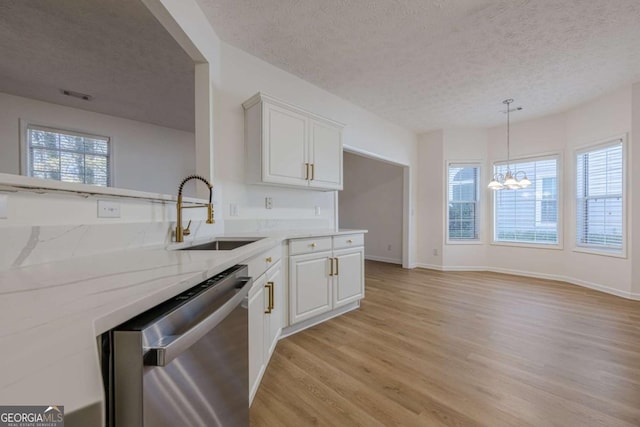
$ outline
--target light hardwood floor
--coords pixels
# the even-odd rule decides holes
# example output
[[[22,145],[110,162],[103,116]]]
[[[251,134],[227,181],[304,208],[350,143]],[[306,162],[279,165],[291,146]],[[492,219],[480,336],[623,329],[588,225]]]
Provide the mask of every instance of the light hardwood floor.
[[[366,262],[366,297],[360,309],[282,340],[278,344],[250,411],[252,426],[365,426],[388,425],[425,426],[640,426],[640,302],[630,301],[565,283],[490,273],[440,272],[419,269],[411,271],[389,264]]]

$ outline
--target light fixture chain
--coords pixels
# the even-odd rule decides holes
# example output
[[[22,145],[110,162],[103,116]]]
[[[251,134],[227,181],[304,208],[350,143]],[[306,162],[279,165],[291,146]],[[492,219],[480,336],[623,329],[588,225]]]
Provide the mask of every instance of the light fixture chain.
[[[526,188],[530,186],[531,182],[527,177],[526,172],[522,171],[516,171],[512,172],[510,169],[510,114],[511,110],[510,105],[515,101],[510,98],[503,101],[507,108],[507,168],[504,174],[496,172],[488,187],[493,190],[514,189]],[[514,109],[514,111],[520,110],[523,108],[519,107]],[[524,176],[519,180],[517,177],[522,174]]]

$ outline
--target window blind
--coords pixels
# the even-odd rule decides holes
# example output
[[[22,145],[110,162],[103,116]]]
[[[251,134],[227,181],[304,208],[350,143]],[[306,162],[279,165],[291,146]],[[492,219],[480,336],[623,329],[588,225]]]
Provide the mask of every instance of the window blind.
[[[533,185],[526,188],[515,190],[506,189],[494,192],[494,241],[501,242],[517,242],[539,244],[558,244],[558,157],[547,157],[509,163],[509,169],[513,172],[524,171]],[[494,173],[506,174],[507,164],[495,164]]]
[[[614,143],[577,153],[576,175],[576,212],[577,216],[576,221],[577,229],[576,238],[578,246],[600,248],[610,250],[621,251],[623,246],[624,219],[623,190],[623,147],[621,139]]]
[[[67,182],[72,182],[106,186],[110,185],[110,161],[109,138],[85,135],[73,132],[30,125],[27,128],[28,158],[28,168],[30,176]]]
[[[480,168],[476,165],[468,165],[450,164],[448,168],[448,240],[477,240],[479,237],[479,212],[478,208],[479,196],[479,174]]]

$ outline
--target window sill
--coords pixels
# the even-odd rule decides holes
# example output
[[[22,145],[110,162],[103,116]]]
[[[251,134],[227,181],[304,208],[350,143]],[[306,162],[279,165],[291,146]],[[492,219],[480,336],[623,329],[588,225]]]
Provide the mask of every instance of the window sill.
[[[494,241],[489,244],[495,246],[517,247],[535,249],[561,250],[563,250],[563,246],[560,244],[539,244],[519,242],[506,242]]]
[[[627,259],[626,251],[617,252],[613,250],[602,249],[587,247],[579,247],[577,246],[573,248],[573,252],[579,253],[583,253],[587,254],[603,256],[612,257],[616,258]]]
[[[480,240],[446,240],[445,244],[450,245],[480,245],[484,244],[484,242]]]

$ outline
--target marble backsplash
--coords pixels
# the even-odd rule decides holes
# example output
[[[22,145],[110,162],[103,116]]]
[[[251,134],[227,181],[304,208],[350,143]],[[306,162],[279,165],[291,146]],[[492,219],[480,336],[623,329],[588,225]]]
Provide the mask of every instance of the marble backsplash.
[[[157,222],[139,223],[126,223],[73,225],[22,226],[0,227],[0,270],[12,269],[82,256],[87,256],[135,248],[167,244],[172,243],[174,222]],[[203,221],[192,221],[191,234],[186,240],[201,239],[221,233],[221,227],[208,225]]]
[[[144,222],[72,225],[18,225],[7,227],[0,227],[0,270],[15,269],[32,265],[58,261],[83,256],[88,256],[136,248],[167,245],[173,242],[175,222],[161,221],[157,222]],[[333,221],[325,218],[289,219],[239,219],[219,221],[214,225],[207,224],[203,221],[192,221],[191,233],[184,241],[199,240],[221,235],[231,236],[235,233],[250,233],[254,232],[258,235],[267,235],[272,231],[328,229],[334,228]]]

